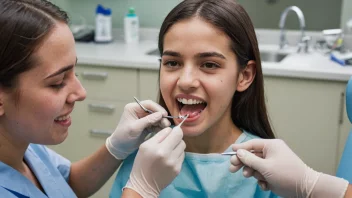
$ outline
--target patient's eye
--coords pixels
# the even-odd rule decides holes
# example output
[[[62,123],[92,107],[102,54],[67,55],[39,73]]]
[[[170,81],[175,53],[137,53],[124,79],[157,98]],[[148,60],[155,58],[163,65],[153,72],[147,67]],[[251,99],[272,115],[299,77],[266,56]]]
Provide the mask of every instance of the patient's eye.
[[[201,67],[202,67],[206,69],[215,69],[221,67],[217,64],[212,62],[208,62],[204,63]]]
[[[163,62],[163,65],[169,67],[175,67],[179,66],[179,63],[176,61],[167,61]]]

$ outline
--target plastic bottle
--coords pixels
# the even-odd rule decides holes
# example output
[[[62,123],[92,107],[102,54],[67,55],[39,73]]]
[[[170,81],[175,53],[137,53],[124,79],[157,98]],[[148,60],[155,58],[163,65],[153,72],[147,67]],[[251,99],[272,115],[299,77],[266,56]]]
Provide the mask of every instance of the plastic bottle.
[[[129,10],[128,15],[127,13],[124,19],[124,34],[125,42],[128,43],[138,43],[139,41],[139,21],[138,17],[135,13],[135,11],[133,7],[132,6]]]
[[[112,24],[111,13],[111,9],[107,8],[106,9],[101,5],[99,4],[96,9],[96,18],[95,37],[95,42],[101,42],[103,43],[112,41]]]
[[[350,18],[346,23],[346,25],[347,33],[352,34],[352,18]]]

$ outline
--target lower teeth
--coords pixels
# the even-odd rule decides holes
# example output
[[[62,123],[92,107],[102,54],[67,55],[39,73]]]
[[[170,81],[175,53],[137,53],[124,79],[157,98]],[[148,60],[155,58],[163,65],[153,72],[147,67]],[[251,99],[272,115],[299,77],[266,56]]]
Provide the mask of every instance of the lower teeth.
[[[187,117],[185,116],[189,115],[190,118],[191,115],[198,114],[196,113],[200,114],[203,110],[198,111],[200,112],[187,113],[189,114],[182,115],[180,113],[180,116]]]

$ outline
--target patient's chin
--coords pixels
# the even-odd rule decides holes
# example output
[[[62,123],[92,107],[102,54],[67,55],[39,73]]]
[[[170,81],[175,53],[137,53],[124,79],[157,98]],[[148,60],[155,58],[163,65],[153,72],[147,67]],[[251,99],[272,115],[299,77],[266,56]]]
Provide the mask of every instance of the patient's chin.
[[[183,133],[185,137],[196,137],[201,135],[202,133],[203,135],[203,131],[201,130],[194,129],[184,128],[183,131]]]

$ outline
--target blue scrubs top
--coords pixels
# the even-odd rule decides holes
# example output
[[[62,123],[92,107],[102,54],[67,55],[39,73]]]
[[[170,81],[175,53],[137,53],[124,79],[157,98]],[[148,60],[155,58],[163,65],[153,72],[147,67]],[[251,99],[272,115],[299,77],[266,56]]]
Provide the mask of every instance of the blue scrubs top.
[[[227,197],[250,198],[248,197],[263,198],[274,198],[279,197],[270,191],[265,191],[261,190],[255,178],[245,178],[241,170],[235,173],[229,173],[230,160],[230,156],[225,156],[218,154],[204,154],[190,153],[186,152],[185,159],[180,173],[171,184],[161,191],[160,198],[199,198],[212,197],[216,198]],[[116,177],[110,193],[110,198],[119,198],[122,194],[122,188],[127,184],[136,154],[136,152],[125,159]],[[235,143],[241,143],[258,137],[251,134],[245,131],[242,133]],[[231,146],[225,152],[232,151]]]
[[[30,144],[24,155],[24,159],[38,180],[45,192],[45,194],[39,189],[28,179],[16,170],[0,161],[0,197],[3,198],[28,198],[26,197],[35,198],[70,198],[77,197],[69,185],[68,181],[71,163],[66,159],[48,148],[42,145]]]

